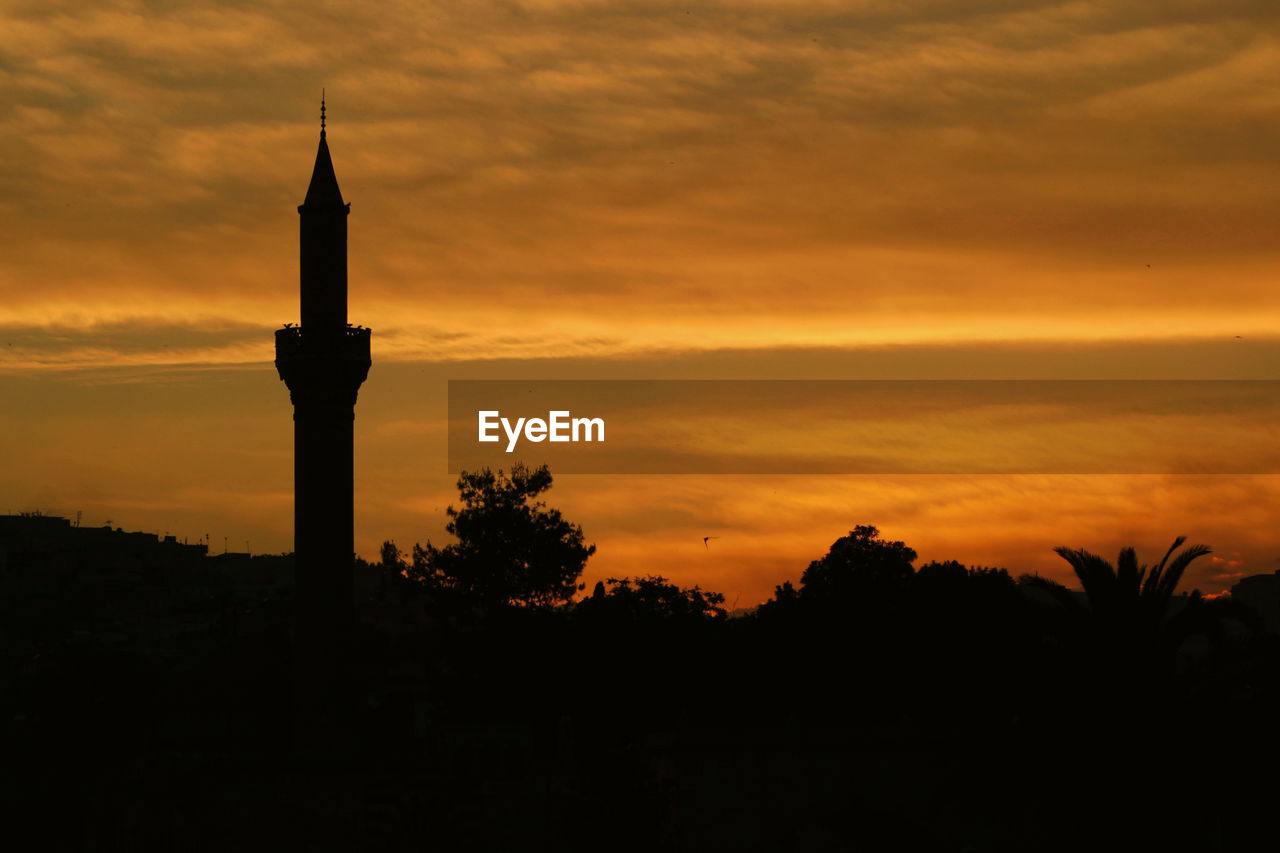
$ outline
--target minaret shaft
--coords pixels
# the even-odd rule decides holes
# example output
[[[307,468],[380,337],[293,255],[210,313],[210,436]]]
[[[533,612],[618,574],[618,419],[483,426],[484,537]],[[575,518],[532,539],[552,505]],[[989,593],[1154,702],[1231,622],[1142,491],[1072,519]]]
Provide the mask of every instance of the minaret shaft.
[[[299,618],[319,632],[343,633],[353,616],[354,501],[353,496],[354,458],[353,450],[354,406],[338,401],[317,401],[303,398],[295,407],[295,530],[296,590]]]
[[[349,206],[312,211],[304,204],[300,210],[300,265],[301,321],[304,329],[345,329],[347,322],[347,218]]]

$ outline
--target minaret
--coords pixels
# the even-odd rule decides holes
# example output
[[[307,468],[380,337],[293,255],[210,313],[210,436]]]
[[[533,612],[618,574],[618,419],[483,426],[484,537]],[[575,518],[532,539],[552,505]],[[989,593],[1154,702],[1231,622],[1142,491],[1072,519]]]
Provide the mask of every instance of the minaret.
[[[370,330],[347,323],[347,218],[351,205],[344,203],[335,175],[326,138],[324,101],[322,96],[320,140],[313,171],[300,213],[300,268],[301,324],[276,330],[276,368],[290,391],[295,423],[295,645],[297,662],[295,695],[298,702],[300,736],[306,750],[337,748],[352,704],[350,662],[354,600],[353,465],[353,420],[357,393],[370,367]]]

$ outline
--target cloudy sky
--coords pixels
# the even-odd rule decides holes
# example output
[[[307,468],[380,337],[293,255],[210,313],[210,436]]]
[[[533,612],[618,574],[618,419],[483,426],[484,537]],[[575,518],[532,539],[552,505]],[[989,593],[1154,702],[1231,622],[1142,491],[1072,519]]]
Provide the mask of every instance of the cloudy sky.
[[[272,328],[297,318],[297,214],[316,150],[319,88],[328,90],[330,148],[350,213],[351,319],[374,328],[374,366],[357,410],[357,549],[371,557],[382,539],[441,541],[443,512],[454,492],[445,459],[445,382],[461,378],[1277,378],[1279,133],[1280,9],[1259,0],[704,2],[100,2],[2,0],[0,21],[0,511],[38,509],[243,548],[282,551],[291,545],[291,424],[287,393],[272,369]],[[658,572],[754,604],[856,524],[872,523],[922,554],[1065,577],[1054,544],[1111,552],[1128,542],[1155,559],[1177,533],[1216,547],[1191,580],[1209,592],[1277,566],[1280,477],[1260,473],[1223,476],[559,477],[549,497],[599,545],[589,576]]]

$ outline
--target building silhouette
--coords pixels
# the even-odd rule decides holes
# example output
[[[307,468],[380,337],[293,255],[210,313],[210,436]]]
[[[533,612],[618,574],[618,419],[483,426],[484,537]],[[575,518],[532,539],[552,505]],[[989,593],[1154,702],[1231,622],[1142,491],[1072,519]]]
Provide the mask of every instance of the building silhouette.
[[[1280,569],[1270,574],[1258,574],[1240,578],[1230,589],[1231,598],[1253,609],[1261,619],[1263,628],[1272,633],[1280,633]]]
[[[276,330],[276,368],[290,391],[295,423],[295,627],[297,726],[302,751],[341,749],[340,739],[350,708],[350,651],[354,604],[353,461],[353,420],[358,390],[370,367],[370,330],[347,323],[347,217],[351,206],[341,196],[327,143],[322,99],[320,141],[308,190],[300,207],[300,285],[301,323]]]
[[[188,544],[177,540],[177,536],[140,532],[129,532],[106,525],[98,527],[82,527],[66,518],[34,512],[18,515],[0,515],[0,575],[28,575],[46,583],[68,582],[91,583],[109,578],[120,586],[136,582],[144,575],[176,574],[201,568],[209,551],[205,543]]]

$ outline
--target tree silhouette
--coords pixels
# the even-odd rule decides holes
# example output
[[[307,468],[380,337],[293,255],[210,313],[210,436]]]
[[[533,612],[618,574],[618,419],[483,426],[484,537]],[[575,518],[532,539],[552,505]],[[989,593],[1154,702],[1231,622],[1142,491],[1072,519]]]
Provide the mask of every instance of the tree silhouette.
[[[922,583],[949,586],[960,586],[968,579],[969,571],[963,564],[955,560],[932,561],[920,567],[916,574],[916,579]]]
[[[428,542],[425,547],[415,546],[408,574],[435,592],[451,593],[489,610],[511,604],[534,607],[547,607],[568,601],[579,588],[578,579],[596,546],[584,544],[582,528],[564,520],[560,512],[535,499],[552,486],[552,477],[546,465],[532,470],[519,463],[508,474],[484,469],[478,472],[463,472],[457,481],[463,508],[448,507],[447,531],[459,541],[440,549]]]
[[[610,579],[606,583],[598,583],[591,596],[580,603],[577,610],[584,615],[596,615],[629,622],[676,620],[696,621],[706,619],[722,619],[727,615],[723,605],[726,596],[720,593],[702,590],[700,586],[682,588],[670,582],[664,576],[652,575],[646,577]]]
[[[859,524],[846,536],[837,540],[821,560],[811,562],[801,577],[800,599],[839,602],[851,595],[878,595],[898,590],[912,575],[916,552],[901,542],[881,539],[877,527]]]
[[[404,554],[392,540],[384,541],[380,549],[380,567],[387,573],[397,576],[403,576],[407,574],[404,558]]]

